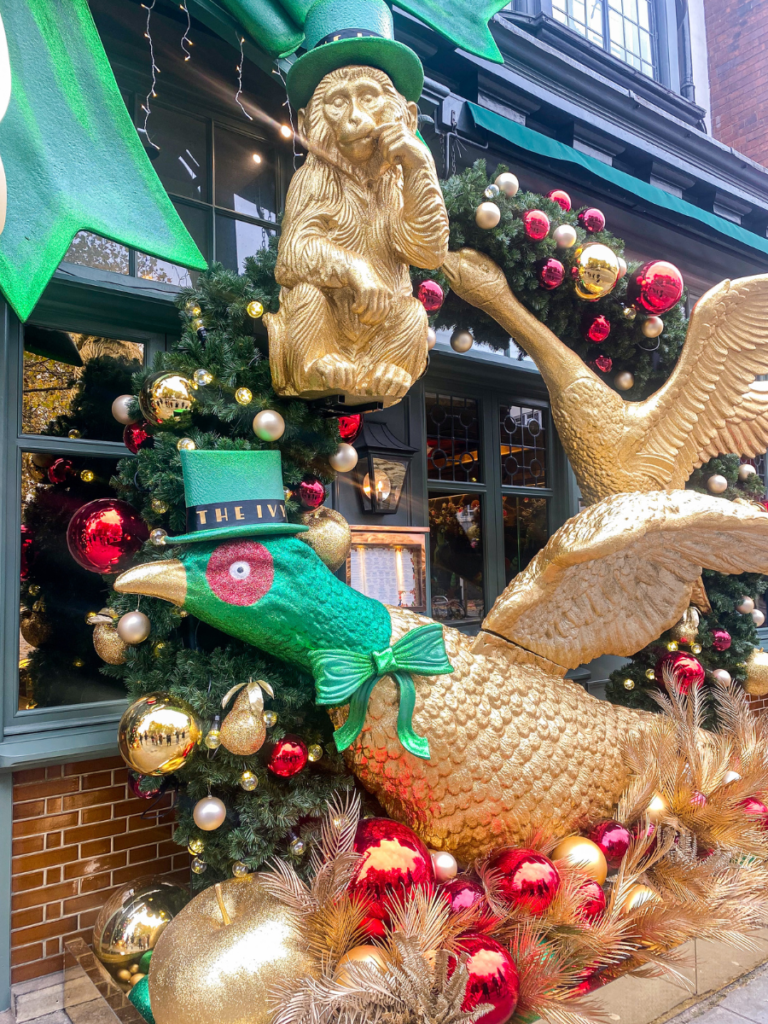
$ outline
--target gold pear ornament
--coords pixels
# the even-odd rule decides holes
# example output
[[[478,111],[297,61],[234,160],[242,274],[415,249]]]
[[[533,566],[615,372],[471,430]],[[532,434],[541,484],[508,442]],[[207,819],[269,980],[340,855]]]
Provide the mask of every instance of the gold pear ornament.
[[[237,685],[229,690],[222,700],[222,708],[226,708],[236,693],[238,694],[234,704],[224,720],[220,730],[221,743],[231,753],[242,756],[249,756],[257,752],[263,745],[266,737],[266,729],[262,716],[264,709],[263,691],[274,698],[272,687],[267,682],[251,680],[247,683]]]

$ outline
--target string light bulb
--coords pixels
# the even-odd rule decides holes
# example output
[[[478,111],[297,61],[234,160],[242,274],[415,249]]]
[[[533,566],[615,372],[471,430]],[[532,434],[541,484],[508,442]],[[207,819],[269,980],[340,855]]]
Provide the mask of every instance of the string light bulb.
[[[287,139],[291,139],[293,136],[293,132],[289,125],[282,125],[280,128],[280,133],[283,138]]]
[[[262,159],[261,155],[257,153],[253,153],[253,160],[256,164],[260,164],[262,163]]]

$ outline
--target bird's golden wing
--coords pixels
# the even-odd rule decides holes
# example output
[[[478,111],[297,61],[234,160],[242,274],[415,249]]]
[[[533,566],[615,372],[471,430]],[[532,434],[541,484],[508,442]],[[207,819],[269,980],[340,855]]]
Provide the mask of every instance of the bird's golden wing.
[[[768,573],[768,514],[755,506],[737,504],[694,492],[682,491],[621,494],[604,499],[567,522],[500,596],[483,623],[483,630],[499,635],[565,668],[573,668],[602,654],[631,655],[672,626],[688,605],[692,586],[704,567],[731,575],[747,571]]]
[[[663,388],[629,411],[629,417],[636,420],[644,435],[636,454],[628,459],[627,470],[646,471],[663,487],[682,487],[693,469],[717,453],[757,454],[768,449],[768,394],[753,386],[756,376],[768,372],[768,275],[722,282],[699,299],[690,318],[686,341],[675,369]]]

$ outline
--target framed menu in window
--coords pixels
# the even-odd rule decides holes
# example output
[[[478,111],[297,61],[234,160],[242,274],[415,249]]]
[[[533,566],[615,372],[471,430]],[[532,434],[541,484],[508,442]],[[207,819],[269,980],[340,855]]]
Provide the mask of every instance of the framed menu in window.
[[[422,614],[427,614],[426,593],[426,536],[428,528],[379,527],[372,529],[361,526],[351,526],[352,538],[350,553],[347,559],[346,582],[354,589],[385,604],[406,608]]]

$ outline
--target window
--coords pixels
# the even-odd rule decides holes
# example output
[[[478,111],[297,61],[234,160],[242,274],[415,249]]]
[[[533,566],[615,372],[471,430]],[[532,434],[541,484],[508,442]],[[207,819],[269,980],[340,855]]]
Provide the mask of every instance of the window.
[[[555,19],[649,77],[657,77],[657,63],[654,49],[653,0],[552,0],[552,12]]]

